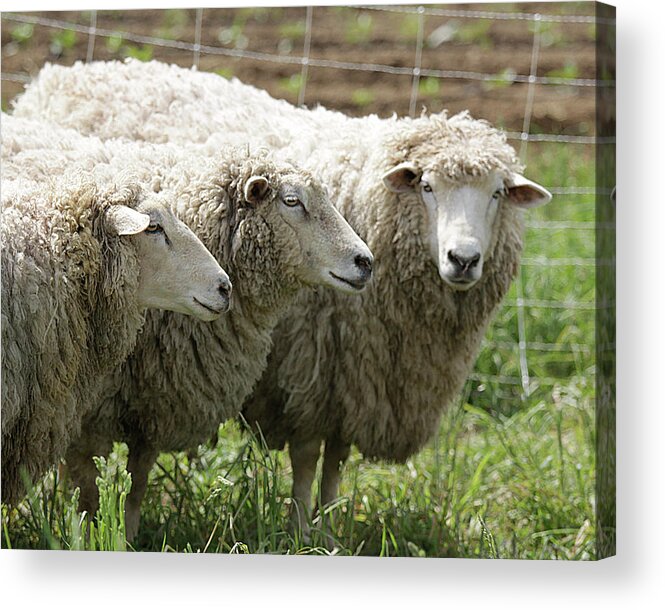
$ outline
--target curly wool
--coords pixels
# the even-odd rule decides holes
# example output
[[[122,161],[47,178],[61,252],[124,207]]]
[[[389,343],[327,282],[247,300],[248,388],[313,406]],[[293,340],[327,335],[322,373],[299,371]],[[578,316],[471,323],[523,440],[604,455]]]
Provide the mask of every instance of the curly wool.
[[[21,468],[32,481],[63,456],[71,438],[79,433],[84,407],[99,389],[99,377],[120,363],[132,349],[143,319],[136,300],[139,266],[135,248],[125,240],[109,235],[104,226],[104,209],[119,203],[135,208],[141,192],[137,184],[126,182],[106,191],[82,175],[73,173],[61,181],[52,180],[33,183],[27,180],[3,181],[2,216],[2,501],[15,504],[23,492]]]
[[[243,409],[244,418],[260,427],[270,447],[281,448],[286,442],[335,439],[346,445],[355,445],[366,457],[403,461],[422,447],[437,429],[441,414],[457,395],[473,367],[486,328],[517,272],[522,248],[522,213],[510,205],[500,206],[494,226],[493,239],[480,282],[467,292],[456,292],[441,280],[422,237],[428,221],[424,207],[416,195],[390,193],[382,183],[382,174],[405,160],[453,182],[477,180],[493,171],[505,176],[522,168],[502,133],[465,113],[448,118],[444,113],[411,119],[381,121],[369,116],[364,130],[361,119],[349,119],[346,130],[335,124],[337,135],[322,151],[313,153],[308,168],[317,172],[330,187],[338,208],[375,254],[375,280],[361,296],[345,297],[326,291],[303,295],[273,333],[274,346],[267,370]]]
[[[458,393],[471,370],[487,326],[517,272],[522,245],[520,213],[510,206],[501,206],[496,222],[496,239],[479,283],[467,292],[456,292],[441,280],[420,235],[421,211],[415,197],[387,195],[378,183],[368,190],[355,185],[353,190],[373,191],[380,196],[345,201],[345,212],[359,206],[360,213],[346,215],[354,228],[368,242],[376,257],[374,281],[361,297],[342,297],[329,291],[302,295],[273,333],[274,345],[266,372],[243,409],[244,418],[260,427],[270,447],[281,448],[287,441],[338,438],[347,445],[355,445],[366,457],[403,461],[422,447],[436,430],[441,414]]]
[[[73,164],[92,173],[97,180],[110,179],[119,171],[126,171],[158,192],[164,190],[174,195],[176,214],[193,230],[234,279],[233,306],[230,313],[209,324],[172,312],[148,311],[145,326],[132,355],[115,378],[123,378],[116,395],[93,409],[79,443],[102,443],[105,448],[112,440],[125,440],[132,436],[141,437],[141,442],[163,450],[187,448],[208,439],[217,430],[219,423],[237,414],[242,403],[262,371],[270,346],[270,332],[302,286],[294,271],[301,262],[302,254],[293,229],[278,215],[276,202],[281,182],[296,175],[306,185],[313,181],[311,174],[284,163],[276,163],[266,149],[248,153],[247,148],[226,148],[212,158],[194,157],[168,145],[133,145],[116,141],[106,143],[49,125],[58,146],[45,155],[38,134],[44,123],[7,116],[2,149],[12,150],[12,160],[5,169],[9,175],[19,174],[27,164],[34,178],[46,177],[56,165]],[[244,187],[251,176],[264,176],[273,187],[268,198],[255,207],[244,199]]]
[[[445,111],[430,116],[424,115],[416,119],[404,118],[399,121],[397,129],[385,138],[384,145],[388,162],[394,165],[416,158],[422,171],[431,171],[443,175],[449,181],[463,181],[486,176],[493,172],[497,172],[506,179],[512,172],[521,172],[524,168],[517,158],[514,149],[507,144],[505,133],[495,128],[485,120],[474,119],[466,110],[451,117]]]
[[[271,344],[271,331],[304,284],[295,271],[301,266],[303,253],[295,233],[278,211],[279,185],[296,177],[301,184],[313,184],[312,175],[284,163],[276,163],[266,150],[248,153],[246,148],[223,149],[212,158],[196,157],[165,145],[135,145],[84,138],[87,154],[80,162],[100,180],[127,166],[138,179],[173,195],[177,215],[191,228],[235,280],[231,312],[214,322],[203,323],[175,313],[150,311],[133,353],[115,372],[102,400],[96,401],[83,423],[81,434],[71,442],[66,458],[74,480],[82,486],[81,502],[87,509],[95,509],[96,495],[91,456],[108,453],[114,440],[125,440],[130,448],[130,457],[139,456],[139,463],[132,463],[133,475],[148,471],[158,451],[187,449],[215,436],[220,423],[236,415],[264,369]],[[272,187],[270,196],[258,205],[246,202],[243,189],[251,176],[264,176]],[[75,161],[76,147],[53,153],[47,165]],[[24,157],[37,154],[28,149],[14,154],[17,170]],[[61,142],[78,136],[61,130],[57,135]]]
[[[193,230],[234,279],[231,311],[214,322],[202,324],[190,318],[167,312],[149,312],[144,329],[132,354],[115,376],[116,386],[107,399],[98,403],[83,423],[81,436],[72,443],[66,457],[74,479],[82,488],[81,501],[88,510],[94,511],[97,499],[91,456],[108,453],[114,440],[126,440],[130,454],[129,468],[136,483],[127,505],[127,517],[131,536],[138,523],[138,510],[149,471],[159,452],[188,449],[216,437],[219,424],[238,414],[244,401],[265,369],[273,328],[295,298],[303,284],[294,273],[302,254],[293,230],[278,216],[276,199],[281,181],[295,172],[293,167],[271,163],[267,155],[247,157],[246,153],[225,151],[222,157],[198,172],[176,171],[162,178],[162,187],[172,190],[178,197],[178,214]],[[273,188],[273,194],[257,208],[249,209],[242,194],[247,178],[256,174],[266,177]]]
[[[465,113],[449,117],[444,113],[416,118],[349,117],[320,107],[312,110],[297,108],[244,83],[156,62],[127,62],[123,64],[110,62],[44,70],[16,106],[16,113],[43,113],[54,121],[101,137],[164,141],[209,152],[226,142],[249,142],[268,146],[314,172],[329,188],[338,208],[375,254],[375,278],[362,296],[341,296],[326,290],[304,294],[274,332],[275,345],[267,369],[244,411],[248,421],[257,422],[271,445],[279,448],[288,440],[342,438],[344,443],[357,445],[366,456],[402,460],[420,448],[435,431],[441,413],[454,398],[472,368],[484,331],[517,272],[522,245],[521,213],[509,205],[500,206],[495,233],[481,281],[466,293],[455,292],[441,281],[422,240],[425,211],[415,196],[390,194],[382,184],[382,174],[406,159],[451,181],[478,179],[493,170],[504,176],[522,169],[503,133]],[[138,110],[147,98],[150,111],[143,120],[129,123],[121,114],[128,107]],[[83,99],[96,117],[70,114]],[[96,84],[103,79],[120,92],[100,95]]]

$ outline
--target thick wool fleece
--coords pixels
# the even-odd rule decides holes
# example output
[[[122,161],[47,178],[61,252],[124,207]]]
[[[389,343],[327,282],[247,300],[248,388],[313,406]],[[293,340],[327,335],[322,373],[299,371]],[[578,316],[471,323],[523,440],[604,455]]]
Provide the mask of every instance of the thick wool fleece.
[[[114,174],[120,167],[131,167],[133,174],[156,190],[172,193],[177,216],[189,226],[234,279],[231,312],[209,324],[172,312],[149,311],[132,355],[115,372],[103,399],[95,402],[83,422],[81,434],[71,443],[66,457],[74,481],[82,486],[81,504],[87,510],[96,508],[95,472],[91,456],[108,453],[113,441],[124,440],[129,444],[134,487],[129,502],[139,503],[146,475],[159,451],[188,449],[212,438],[220,423],[236,415],[264,369],[271,344],[270,333],[306,283],[302,277],[303,251],[295,232],[278,210],[280,186],[295,180],[313,189],[320,189],[309,173],[273,160],[266,150],[248,155],[246,149],[231,148],[220,152],[213,158],[196,157],[163,145],[105,143],[88,139],[84,163],[97,179]],[[258,204],[249,204],[244,197],[244,187],[251,176],[264,176],[272,188],[268,197]],[[76,149],[52,152],[73,162]],[[25,149],[15,154],[16,163],[35,152]]]
[[[91,426],[84,426],[84,436],[104,435],[104,441],[122,440],[133,441],[163,451],[185,449],[205,441],[215,434],[220,423],[237,414],[243,401],[262,372],[270,347],[270,334],[280,316],[293,300],[301,286],[293,271],[299,262],[300,252],[293,231],[277,214],[274,199],[266,201],[252,210],[241,195],[246,179],[257,174],[265,176],[272,185],[279,185],[284,176],[293,174],[293,168],[283,169],[271,163],[267,157],[244,157],[242,152],[234,159],[227,156],[194,175],[181,174],[162,180],[162,188],[177,189],[179,217],[187,223],[222,264],[234,281],[233,305],[230,312],[212,323],[205,323],[171,312],[148,312],[146,325],[134,351],[123,367],[119,391],[111,401],[117,406],[101,405],[90,418]],[[99,426],[100,419],[109,416],[108,425]]]
[[[153,311],[146,314],[146,324],[133,354],[117,377],[123,379],[116,396],[109,400],[123,405],[120,419],[119,408],[99,405],[90,416],[92,430],[107,442],[127,438],[125,430],[149,445],[164,450],[187,448],[208,439],[217,429],[219,423],[237,414],[242,402],[263,370],[270,345],[270,332],[303,285],[297,270],[302,263],[302,250],[293,229],[278,212],[279,185],[296,177],[303,184],[313,185],[312,175],[287,164],[276,163],[265,149],[249,155],[246,149],[227,148],[212,159],[187,154],[172,146],[99,141],[49,124],[57,147],[44,155],[43,123],[8,116],[4,122],[3,152],[8,158],[3,169],[12,177],[28,170],[32,179],[43,179],[64,164],[73,164],[92,173],[98,181],[109,179],[119,171],[126,171],[155,190],[172,193],[177,215],[194,230],[205,245],[225,265],[234,282],[232,311],[211,324],[170,312]],[[269,196],[257,206],[245,201],[243,189],[249,178],[258,175],[266,178],[272,188]]]
[[[390,194],[380,180],[385,172],[404,160],[455,182],[481,177],[494,170],[502,175],[522,170],[503,134],[483,121],[474,120],[465,112],[449,118],[445,113],[411,119],[367,117],[353,118],[322,108],[310,110],[295,107],[241,82],[153,62],[147,62],[82,64],[70,68],[46,67],[18,102],[16,112],[36,116],[41,112],[58,123],[106,138],[164,141],[211,151],[223,143],[248,141],[267,145],[311,170],[327,184],[339,210],[375,253],[375,276],[371,287],[361,296],[336,295],[327,290],[304,294],[275,331],[275,344],[266,372],[245,409],[247,420],[259,423],[270,444],[280,447],[287,440],[330,439],[356,445],[368,456],[402,460],[419,449],[434,432],[440,416],[470,372],[486,327],[517,271],[522,247],[521,213],[507,204],[501,205],[494,227],[494,238],[480,282],[466,293],[455,292],[441,281],[424,244],[426,213],[416,196]],[[141,120],[129,122],[123,112],[128,106],[143,114]],[[75,112],[86,101],[85,115]]]
[[[85,406],[94,398],[101,377],[120,363],[132,349],[143,319],[136,300],[139,266],[135,249],[126,239],[111,236],[105,228],[104,210],[115,203],[135,208],[141,192],[136,184],[128,182],[106,191],[80,175],[72,174],[60,182],[2,181],[2,500],[14,504],[23,492],[21,468],[32,481],[63,456],[71,438],[78,434]]]
[[[427,222],[426,210],[416,195],[389,193],[380,181],[384,172],[406,160],[452,181],[469,180],[496,170],[503,174],[520,169],[512,150],[497,131],[464,115],[447,119],[442,115],[399,122],[379,146],[372,147],[361,160],[361,151],[336,148],[338,162],[321,164],[320,171],[342,213],[375,253],[375,277],[363,295],[348,297],[321,290],[316,294],[303,294],[273,333],[274,346],[266,372],[245,407],[244,416],[250,422],[259,424],[270,446],[282,447],[286,441],[333,440],[356,446],[367,457],[403,461],[420,449],[435,431],[441,414],[457,394],[471,370],[488,323],[517,272],[522,245],[521,212],[507,204],[500,206],[494,227],[494,238],[480,282],[467,292],[456,292],[441,280],[424,241]],[[354,172],[342,160],[348,153],[360,170]]]
[[[272,112],[276,101],[266,93],[235,80],[229,81],[214,74],[185,69],[155,61],[142,62],[129,59],[124,62],[78,62],[70,67],[46,64],[14,104],[13,116],[53,121],[64,127],[73,128],[85,135],[94,135],[104,140],[118,138],[157,143],[205,143],[211,135],[229,129],[250,136],[253,132],[271,138],[288,128],[290,104],[281,102],[286,122]],[[222,99],[232,99],[240,95],[221,117],[216,116]],[[306,113],[300,121],[312,122]],[[249,106],[243,107],[243,99],[247,99]],[[271,142],[277,147],[278,140]]]

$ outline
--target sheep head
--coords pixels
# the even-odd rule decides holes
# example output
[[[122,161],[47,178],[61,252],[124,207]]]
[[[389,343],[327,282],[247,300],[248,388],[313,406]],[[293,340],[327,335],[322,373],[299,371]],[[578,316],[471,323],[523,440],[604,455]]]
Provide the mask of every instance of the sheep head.
[[[386,188],[403,197],[416,198],[422,210],[421,238],[438,270],[441,279],[455,290],[468,290],[482,278],[484,262],[491,256],[496,239],[497,221],[503,205],[524,209],[543,205],[551,201],[551,194],[543,187],[527,179],[519,172],[521,168],[503,134],[482,121],[475,121],[464,113],[448,119],[439,115],[414,120],[418,128],[408,130],[400,146],[403,160],[395,164],[383,174],[383,182]]]
[[[308,173],[285,165],[278,170],[253,175],[245,181],[243,191],[245,202],[256,210],[256,214],[247,214],[239,229],[240,234],[249,238],[243,240],[274,250],[273,258],[278,257],[274,264],[281,268],[281,275],[290,276],[296,285],[325,285],[347,292],[360,292],[371,278],[373,258],[368,246],[362,241],[332,204],[323,186]],[[267,243],[266,231],[262,232],[257,228],[260,223],[269,229],[271,243]]]
[[[140,307],[164,309],[194,316],[202,320],[211,321],[229,309],[231,284],[227,275],[214,258],[189,228],[175,216],[170,205],[169,194],[164,194],[150,196],[138,201],[111,204],[105,211],[105,228],[110,233],[130,241],[135,250],[138,267],[137,299]]]

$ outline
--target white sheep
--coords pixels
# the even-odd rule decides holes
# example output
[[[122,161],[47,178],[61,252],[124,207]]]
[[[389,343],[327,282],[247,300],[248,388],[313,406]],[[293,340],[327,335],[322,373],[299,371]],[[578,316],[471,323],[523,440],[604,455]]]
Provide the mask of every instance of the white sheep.
[[[503,133],[464,113],[449,118],[445,113],[415,118],[350,117],[322,108],[311,110],[297,108],[237,81],[157,63],[128,62],[81,65],[70,68],[46,68],[18,104],[15,111],[41,112],[63,124],[106,138],[164,141],[211,151],[225,142],[247,139],[271,146],[317,174],[329,188],[337,207],[376,254],[375,280],[363,295],[345,296],[326,291],[304,294],[277,328],[268,367],[243,412],[248,421],[258,424],[271,447],[282,447],[288,440],[294,473],[293,495],[302,505],[300,524],[306,529],[311,503],[311,487],[322,441],[326,441],[320,499],[324,505],[336,497],[340,470],[353,444],[367,457],[402,461],[422,447],[435,431],[442,412],[452,401],[472,369],[484,331],[517,273],[522,246],[522,209],[545,204],[552,198],[547,190],[521,176],[522,168]],[[127,107],[143,113],[130,123],[123,117]]]
[[[122,176],[104,186],[75,170],[58,179],[44,179],[38,183],[25,179],[7,180],[5,173],[13,160],[3,157],[2,206],[2,500],[15,505],[24,491],[22,470],[31,482],[63,456],[71,439],[79,434],[81,421],[102,387],[104,376],[115,369],[128,355],[144,322],[144,308],[164,308],[189,314],[204,320],[213,320],[228,308],[231,286],[227,275],[191,231],[173,215],[165,195],[145,194],[136,183]]]
[[[304,285],[323,285],[354,293],[360,291],[371,276],[372,254],[333,207],[319,182],[310,173],[276,161],[264,150],[249,155],[246,149],[225,149],[208,158],[181,151],[180,147],[101,141],[61,130],[54,139],[53,166],[61,159],[74,160],[78,146],[86,146],[85,167],[97,176],[111,175],[126,164],[142,180],[177,197],[176,213],[191,227],[229,272],[235,283],[232,312],[207,326],[182,316],[151,311],[132,355],[114,377],[119,385],[113,397],[95,406],[83,425],[81,436],[72,443],[66,457],[73,480],[81,486],[81,506],[93,512],[98,498],[92,456],[106,453],[114,440],[127,440],[130,452],[128,468],[132,474],[132,490],[127,502],[127,533],[130,538],[138,531],[139,511],[149,471],[159,451],[187,449],[214,436],[220,423],[238,414],[244,400],[263,371],[271,345],[270,334]],[[17,162],[38,154],[27,145],[25,150],[12,150]]]

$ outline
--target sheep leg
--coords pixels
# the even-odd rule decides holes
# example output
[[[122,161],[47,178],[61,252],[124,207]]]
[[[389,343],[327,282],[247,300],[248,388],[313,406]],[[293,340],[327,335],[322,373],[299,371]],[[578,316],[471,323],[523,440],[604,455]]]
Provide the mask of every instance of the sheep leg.
[[[309,540],[311,513],[311,492],[316,470],[317,461],[320,455],[321,444],[320,440],[312,440],[304,442],[289,441],[289,452],[293,473],[293,481],[292,494],[293,502],[291,516],[291,524],[294,529],[302,534],[303,540]]]
[[[329,515],[324,515],[324,508],[335,500],[338,496],[338,489],[342,469],[349,455],[350,450],[350,446],[337,438],[326,439],[324,454],[320,494],[320,506],[319,511],[321,515],[323,531],[331,544],[333,543],[332,527]]]
[[[140,520],[140,507],[147,488],[148,476],[151,469],[158,455],[158,451],[141,443],[136,445],[129,445],[129,455],[127,469],[131,474],[132,478],[132,484],[130,492],[127,497],[125,508],[125,518],[126,536],[127,540],[131,542],[136,536],[138,532]]]
[[[324,506],[335,500],[338,496],[338,487],[342,469],[350,453],[350,446],[336,438],[327,440],[325,446],[321,488],[321,505]]]

